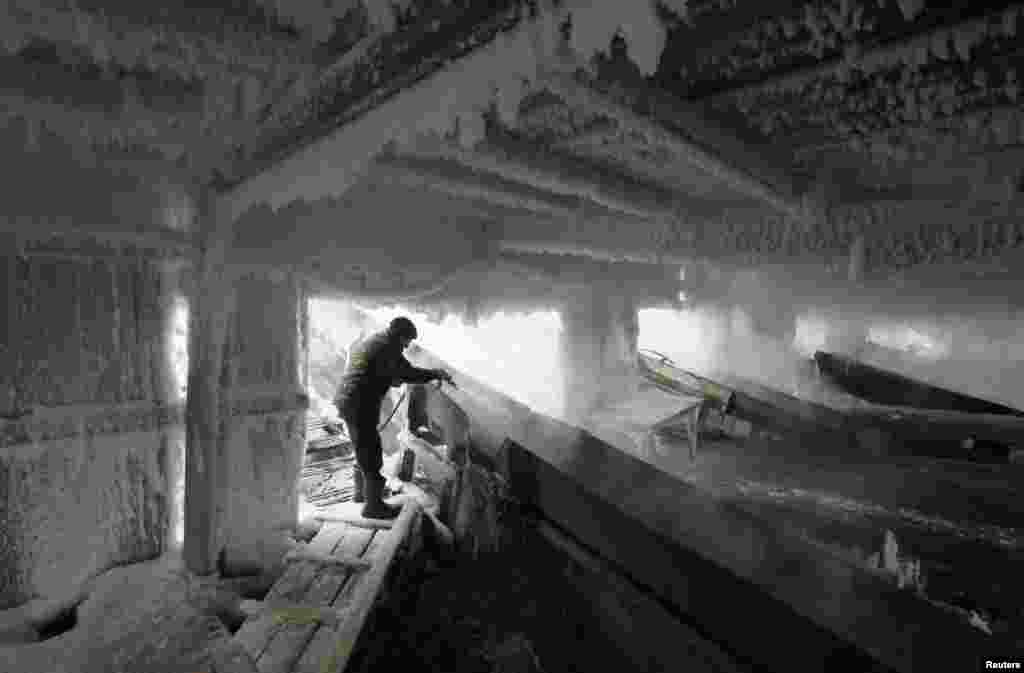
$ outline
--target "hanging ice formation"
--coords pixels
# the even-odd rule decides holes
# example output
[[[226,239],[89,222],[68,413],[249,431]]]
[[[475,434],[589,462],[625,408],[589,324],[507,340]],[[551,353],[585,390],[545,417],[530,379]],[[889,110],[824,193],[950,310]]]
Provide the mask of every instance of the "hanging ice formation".
[[[325,197],[336,197],[345,192],[386,144],[394,140],[400,148],[419,135],[456,136],[465,147],[472,147],[484,137],[483,117],[493,106],[504,123],[513,125],[522,98],[543,78],[544,71],[586,64],[596,52],[607,50],[613,36],[620,30],[628,45],[631,57],[646,75],[655,72],[667,34],[656,12],[655,0],[565,0],[556,7],[551,0],[540,0],[537,16],[524,18],[517,26],[384,103],[374,114],[367,115],[342,128],[326,141],[314,144],[274,170],[276,185],[287,185],[286,189],[262,189],[256,184],[247,185],[257,203],[267,198],[274,209],[297,199],[313,200]],[[564,44],[560,29],[570,16],[572,28],[568,43]],[[239,206],[249,200],[241,196]]]

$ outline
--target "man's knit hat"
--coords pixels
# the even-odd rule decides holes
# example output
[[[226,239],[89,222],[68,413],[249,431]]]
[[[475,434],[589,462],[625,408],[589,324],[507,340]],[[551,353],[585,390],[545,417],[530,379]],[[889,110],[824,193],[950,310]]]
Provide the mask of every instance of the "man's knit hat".
[[[416,339],[418,335],[416,327],[410,319],[404,316],[400,316],[393,319],[390,323],[388,328],[388,332],[395,337],[402,338]]]

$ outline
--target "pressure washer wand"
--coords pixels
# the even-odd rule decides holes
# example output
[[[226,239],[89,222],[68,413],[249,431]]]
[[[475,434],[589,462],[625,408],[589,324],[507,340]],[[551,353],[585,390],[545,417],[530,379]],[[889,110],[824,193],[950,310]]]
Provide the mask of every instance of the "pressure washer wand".
[[[439,378],[437,381],[437,389],[440,390],[442,386],[446,382],[454,388],[458,389],[458,386],[453,379],[449,378],[447,381]]]

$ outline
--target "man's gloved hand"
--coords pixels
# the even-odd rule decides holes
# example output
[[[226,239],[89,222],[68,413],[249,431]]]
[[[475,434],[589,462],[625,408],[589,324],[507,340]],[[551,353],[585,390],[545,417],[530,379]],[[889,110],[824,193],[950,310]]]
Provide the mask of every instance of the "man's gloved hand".
[[[434,370],[436,379],[454,386],[454,381],[450,373],[443,369]]]

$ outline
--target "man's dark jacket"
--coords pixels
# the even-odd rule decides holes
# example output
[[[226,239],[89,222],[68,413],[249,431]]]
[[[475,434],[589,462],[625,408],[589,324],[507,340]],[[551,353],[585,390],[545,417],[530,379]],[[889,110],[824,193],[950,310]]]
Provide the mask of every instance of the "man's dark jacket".
[[[391,386],[403,383],[426,383],[437,377],[434,371],[415,367],[404,357],[399,339],[385,331],[370,336],[355,347],[349,355],[347,366],[335,398],[335,403],[350,414],[379,417],[382,401]]]

